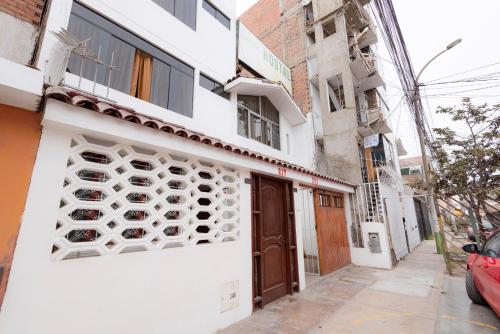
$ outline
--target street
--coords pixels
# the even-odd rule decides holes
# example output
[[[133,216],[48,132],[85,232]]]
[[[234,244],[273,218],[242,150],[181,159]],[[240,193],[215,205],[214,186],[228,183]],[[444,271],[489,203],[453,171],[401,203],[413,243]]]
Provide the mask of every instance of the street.
[[[351,265],[325,277],[309,277],[309,287],[300,293],[292,296],[288,296],[268,305],[262,310],[256,311],[253,316],[220,332],[220,334],[245,333],[291,334],[296,333],[423,333],[497,333],[500,322],[489,308],[471,303],[466,294],[463,277],[450,277],[445,272],[445,267],[441,256],[436,254],[434,241],[426,241],[393,270],[381,270],[357,267]]]

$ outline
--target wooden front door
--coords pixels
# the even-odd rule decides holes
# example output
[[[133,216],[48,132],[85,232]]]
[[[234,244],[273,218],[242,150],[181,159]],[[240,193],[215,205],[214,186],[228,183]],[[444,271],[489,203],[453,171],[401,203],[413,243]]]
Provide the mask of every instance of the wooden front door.
[[[317,232],[320,269],[320,274],[325,275],[350,263],[351,262],[346,221],[345,216],[343,195],[339,193],[330,192],[319,190],[314,190],[314,196],[315,212]]]
[[[293,292],[295,287],[298,289],[298,281],[297,276],[294,215],[291,184],[277,179],[257,175],[253,175],[252,180],[253,194],[252,198],[253,230],[253,247],[254,303],[257,307],[261,307],[268,303]]]

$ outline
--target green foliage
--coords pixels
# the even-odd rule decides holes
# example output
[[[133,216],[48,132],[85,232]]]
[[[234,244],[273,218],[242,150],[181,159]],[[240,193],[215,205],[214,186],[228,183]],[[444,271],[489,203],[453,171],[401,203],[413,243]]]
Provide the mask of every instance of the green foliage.
[[[469,98],[464,98],[461,105],[457,107],[437,108],[437,113],[450,115],[453,121],[464,124],[467,134],[458,133],[448,127],[444,128],[435,128],[434,131],[437,136],[436,140],[431,144],[433,156],[435,163],[433,174],[433,181],[435,189],[439,194],[447,197],[458,195],[469,203],[477,214],[484,205],[484,201],[489,197],[500,198],[500,104],[490,106],[486,104],[480,105],[474,105]]]

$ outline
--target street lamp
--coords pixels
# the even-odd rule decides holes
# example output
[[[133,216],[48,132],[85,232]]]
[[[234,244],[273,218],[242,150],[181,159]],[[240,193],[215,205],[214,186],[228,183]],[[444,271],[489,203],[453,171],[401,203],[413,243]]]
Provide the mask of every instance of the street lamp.
[[[461,43],[462,39],[457,39],[446,46],[446,49],[440,52],[429,60],[423,67],[418,74],[415,80],[415,86],[413,94],[413,102],[415,106],[415,119],[420,145],[422,156],[422,161],[426,186],[427,186],[427,191],[428,203],[430,210],[430,218],[433,223],[432,228],[434,233],[437,251],[439,253],[443,253],[441,236],[440,231],[437,214],[437,210],[435,198],[433,196],[433,190],[431,185],[430,172],[426,150],[425,137],[423,129],[424,129],[424,124],[422,114],[422,103],[416,103],[419,85],[418,80],[425,69],[437,58],[444,53]]]
[[[422,73],[429,65],[431,63],[437,58],[444,53],[455,47],[457,45],[461,43],[463,39],[459,38],[452,42],[447,45],[445,50],[441,51],[427,62],[420,71],[415,79],[417,84],[418,84],[418,81]]]

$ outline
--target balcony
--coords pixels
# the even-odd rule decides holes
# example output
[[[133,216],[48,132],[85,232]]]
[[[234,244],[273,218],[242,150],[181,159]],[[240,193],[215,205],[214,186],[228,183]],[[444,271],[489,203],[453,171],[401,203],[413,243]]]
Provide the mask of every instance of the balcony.
[[[364,91],[385,85],[381,76],[377,70],[373,55],[371,53],[368,47],[362,49],[355,43],[353,43],[350,48],[351,62],[350,67],[355,79],[354,85],[356,92]]]
[[[360,136],[365,137],[379,133],[382,134],[387,134],[393,132],[385,118],[383,113],[379,107],[375,108],[358,110],[358,132]]]
[[[362,3],[367,3],[367,1],[348,0],[344,0],[344,11],[346,20],[351,30],[356,31],[361,31],[365,28],[369,26],[371,22],[368,12],[363,8]]]
[[[363,30],[363,31],[356,35],[355,39],[359,47],[362,48],[374,44],[378,42],[378,40],[375,27],[373,25],[370,20],[370,25]]]

